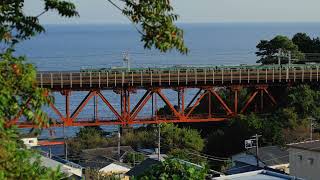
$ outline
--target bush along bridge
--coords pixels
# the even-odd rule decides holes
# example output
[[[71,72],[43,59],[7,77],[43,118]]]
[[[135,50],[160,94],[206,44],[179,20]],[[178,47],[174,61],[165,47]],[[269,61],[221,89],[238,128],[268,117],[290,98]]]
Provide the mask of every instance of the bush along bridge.
[[[256,66],[223,66],[201,67],[181,67],[159,68],[107,69],[83,69],[77,72],[38,72],[37,76],[38,86],[49,89],[52,92],[60,92],[65,97],[64,106],[64,113],[60,112],[54,103],[50,103],[50,107],[57,116],[52,122],[51,126],[89,126],[112,125],[130,125],[139,124],[193,122],[212,122],[223,121],[227,119],[249,111],[250,107],[259,105],[258,109],[263,111],[265,104],[276,106],[278,100],[270,93],[269,88],[274,87],[293,86],[301,84],[317,84],[319,80],[319,65],[258,65]],[[80,119],[79,114],[93,97],[95,103],[99,97],[111,111],[115,118],[106,118],[98,117],[98,104],[94,103],[94,118],[90,119]],[[85,97],[73,111],[70,110],[70,100],[74,91],[88,91]],[[120,96],[120,102],[121,110],[117,111],[115,107],[111,104],[108,98],[102,94],[102,91],[112,91],[116,96]],[[161,99],[173,113],[166,115],[157,114],[157,110],[155,96]],[[149,101],[152,101],[152,115],[145,117],[137,116],[142,109]],[[208,109],[205,113],[195,114],[194,111],[199,104],[207,96]],[[22,128],[35,127],[32,123],[21,120],[23,118],[17,117],[12,123],[17,125]],[[178,95],[176,101],[171,103],[163,91],[166,89],[173,89]],[[130,98],[136,94],[137,90],[144,90],[146,91],[137,104],[131,105]],[[185,97],[189,89],[195,89],[199,89],[190,102],[185,102]],[[229,91],[231,100],[228,104],[226,99],[218,93],[221,88]],[[247,97],[240,99],[240,92],[245,89],[251,90]],[[220,108],[225,113],[216,113],[211,109]],[[210,102],[213,96],[216,103]],[[174,106],[176,102],[178,105]]]

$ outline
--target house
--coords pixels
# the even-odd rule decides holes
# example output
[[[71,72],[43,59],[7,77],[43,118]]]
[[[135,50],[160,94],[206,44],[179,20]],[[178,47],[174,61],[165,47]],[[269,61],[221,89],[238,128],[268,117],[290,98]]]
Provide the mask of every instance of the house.
[[[81,179],[82,175],[82,170],[83,170],[82,166],[79,165],[69,161],[63,159],[56,156],[52,156],[45,152],[42,152],[40,158],[41,165],[48,168],[56,169],[59,167],[60,167],[60,171],[66,175],[67,175],[68,178],[73,179]]]
[[[101,156],[112,161],[122,161],[126,153],[131,152],[136,152],[129,146],[121,146],[120,149],[120,154],[118,154],[118,147],[112,147],[100,148],[88,149],[82,150],[81,157],[85,160],[91,159],[92,158],[96,158],[97,156]]]
[[[212,179],[214,180],[303,180],[300,178],[296,178],[298,177],[291,176],[284,174],[266,170],[256,170],[258,171],[254,171],[242,173],[231,175],[216,177]]]
[[[80,162],[79,164],[80,164],[85,168],[95,169],[104,174],[108,175],[113,174],[118,174],[123,180],[123,174],[127,173],[131,168],[131,167],[123,163],[122,162],[124,156],[129,152],[134,152],[134,150],[129,146],[121,146],[120,149],[120,155],[119,157],[118,151],[118,147],[97,148],[93,149],[88,149],[82,150]]]
[[[309,141],[291,144],[288,145],[289,149],[290,174],[294,176],[298,176],[305,179],[312,180],[318,180],[320,176],[320,140],[315,140],[317,141]]]
[[[21,139],[26,147],[29,149],[32,147],[38,146],[38,138],[36,137],[23,137],[25,138],[21,138]]]
[[[148,158],[147,159],[143,161],[139,164],[134,167],[124,175],[128,176],[132,177],[132,176],[136,177],[143,174],[145,172],[151,169],[152,167],[153,166],[158,164],[162,162],[159,161],[154,159]]]
[[[227,174],[234,174],[265,169],[265,166],[266,167],[287,173],[289,173],[289,153],[287,149],[277,146],[265,146],[267,147],[263,147],[259,148],[259,165],[257,165],[257,161],[255,153],[255,149],[251,149],[249,150],[232,156],[232,161],[234,165],[234,166],[227,170]]]

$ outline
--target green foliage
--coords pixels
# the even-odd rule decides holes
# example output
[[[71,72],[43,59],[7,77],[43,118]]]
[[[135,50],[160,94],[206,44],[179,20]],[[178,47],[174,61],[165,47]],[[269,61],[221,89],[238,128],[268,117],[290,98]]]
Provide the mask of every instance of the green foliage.
[[[167,154],[169,157],[174,158],[185,160],[192,163],[204,165],[207,164],[207,159],[198,152],[197,151],[193,151],[188,149],[171,149]]]
[[[319,37],[317,38],[313,38],[309,37],[306,33],[298,33],[294,35],[292,39],[293,43],[297,45],[300,51],[304,53],[320,53],[320,41]],[[306,58],[308,58],[307,56]]]
[[[151,129],[138,129],[131,132],[127,132],[122,135],[121,140],[121,144],[130,146],[136,149],[139,148],[152,148],[156,147],[156,132]]]
[[[7,128],[5,125],[5,121],[0,120],[0,145],[1,143],[0,150],[0,179],[17,179],[36,180],[49,179],[56,180],[64,178],[63,174],[59,173],[59,169],[57,170],[53,170],[43,167],[40,162],[38,155],[30,150],[24,149],[18,139],[17,130],[15,127]]]
[[[124,159],[124,163],[127,163],[133,166],[134,166],[145,160],[145,155],[141,153],[132,152],[128,152],[125,156]]]
[[[299,113],[300,118],[314,117],[315,118],[319,119],[320,117],[320,101],[319,103],[320,97],[320,92],[316,90],[311,89],[310,86],[304,85],[302,85],[291,89],[288,96],[288,105],[286,106],[293,107],[294,111]]]
[[[61,179],[65,177],[57,170],[53,170],[42,167],[39,159],[36,153],[24,148],[19,141],[18,134],[18,130],[13,126],[10,123],[22,115],[29,121],[39,126],[39,128],[48,127],[50,123],[46,114],[40,109],[47,104],[52,101],[52,97],[47,96],[47,91],[38,87],[36,83],[36,72],[35,67],[31,64],[27,63],[25,57],[13,57],[14,45],[19,42],[30,38],[35,35],[44,31],[44,29],[39,23],[38,16],[26,16],[23,11],[24,0],[2,0],[0,3],[0,44],[4,46],[0,53],[0,145],[0,179]],[[46,4],[45,11],[52,10],[57,10],[60,15],[71,17],[77,14],[73,4],[65,1],[57,1],[56,6]],[[53,1],[51,0],[43,0],[46,2]]]
[[[67,1],[59,0],[43,0],[45,4],[43,13],[39,15],[29,16],[25,15],[23,11],[24,4],[24,0],[2,0],[0,3],[0,43],[4,42],[11,47],[22,40],[28,39],[37,34],[46,31],[43,27],[39,22],[39,16],[48,11],[53,10],[57,11],[59,15],[63,16],[68,17],[78,16],[78,14],[73,3]]]
[[[173,124],[162,124],[161,127],[161,143],[165,152],[174,149],[181,149],[197,151],[201,151],[204,147],[204,141],[201,137],[200,133],[196,130],[188,128],[180,128],[177,126]]]
[[[191,180],[204,180],[206,177],[207,173],[207,169],[198,167],[181,162],[179,160],[173,159],[168,159],[165,161],[160,164],[159,164],[152,166],[151,170],[140,176],[133,179],[146,180],[154,180],[158,179],[165,180],[176,180],[180,179]]]
[[[16,57],[18,58],[12,56],[12,50],[7,50],[4,54],[0,55],[0,120],[3,121],[8,122],[16,118],[19,113],[20,109],[23,108],[22,114],[25,116],[28,121],[33,121],[41,127],[50,125],[48,123],[46,114],[41,110],[41,107],[47,104],[51,98],[48,98],[43,95],[47,94],[45,90],[37,87],[36,82],[36,71],[33,65],[25,62],[25,57]]]
[[[109,174],[107,175],[100,172],[98,170],[87,168],[85,171],[84,175],[85,177],[83,178],[90,180],[121,180],[120,175],[116,174]]]
[[[125,0],[126,6],[122,13],[131,19],[133,23],[141,25],[143,31],[139,31],[142,36],[141,41],[145,42],[143,47],[151,49],[153,46],[163,52],[176,48],[179,52],[184,54],[188,52],[188,49],[185,47],[183,37],[183,30],[174,25],[174,21],[178,20],[178,15],[173,13],[173,8],[171,5],[169,0],[156,0],[158,1],[150,0],[138,0],[140,1],[132,0]]]
[[[84,127],[79,130],[79,131],[74,138],[68,140],[68,144],[70,151],[71,155],[79,155],[80,151],[84,149],[90,149],[100,147],[107,147],[107,146],[115,144],[115,139],[105,137],[104,134],[103,130],[98,127]]]
[[[288,37],[279,35],[269,41],[267,40],[261,40],[259,44],[257,46],[258,52],[257,50],[256,55],[261,58],[256,63],[269,64],[277,63],[278,59],[277,52],[278,54],[279,49],[281,49],[282,53],[287,54],[288,54],[290,50],[292,57],[292,59],[296,59],[300,60],[304,58],[304,55],[298,50],[298,46],[293,43]],[[282,57],[281,60],[282,63],[287,63],[288,61],[288,57]]]

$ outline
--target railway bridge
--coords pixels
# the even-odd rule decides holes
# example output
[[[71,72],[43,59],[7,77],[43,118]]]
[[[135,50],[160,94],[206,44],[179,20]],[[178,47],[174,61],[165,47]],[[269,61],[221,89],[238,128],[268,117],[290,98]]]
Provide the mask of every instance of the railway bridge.
[[[51,118],[52,126],[87,126],[110,125],[126,125],[159,123],[172,122],[176,123],[183,122],[209,122],[222,121],[246,112],[253,102],[259,101],[259,108],[263,109],[266,103],[276,106],[277,102],[268,89],[275,86],[292,86],[300,84],[314,84],[319,82],[319,65],[285,65],[281,66],[273,65],[269,66],[254,66],[188,67],[154,68],[124,69],[88,69],[75,72],[38,72],[37,76],[38,86],[49,89],[52,92],[59,92],[64,98],[64,112],[59,111],[54,103],[50,103],[50,107],[58,118]],[[115,118],[105,118],[98,116],[98,104],[94,104],[94,117],[89,119],[83,119],[79,117],[79,114],[93,97],[95,102],[99,99],[107,106],[103,107],[110,109]],[[83,91],[88,93],[73,111],[70,108],[70,101],[74,91]],[[120,96],[120,102],[121,110],[117,111],[108,98],[102,94],[102,91],[110,91],[114,93],[114,96]],[[158,114],[157,102],[155,97],[159,97],[167,106],[173,112],[169,115],[164,115]],[[206,113],[198,114],[194,113],[195,109],[205,97],[208,97],[208,109]],[[152,115],[147,117],[139,117],[138,114],[149,101],[152,101]],[[163,91],[165,89],[172,89],[178,94],[176,102],[170,102],[168,98]],[[146,90],[141,99],[136,104],[132,105],[130,99],[135,95],[137,90]],[[33,127],[34,125],[28,122],[24,122],[19,116],[12,122],[22,128]],[[185,97],[189,90],[187,89],[196,89],[198,90],[190,102],[185,102]],[[226,99],[220,93],[222,88],[229,91],[233,100],[228,103]],[[243,99],[239,99],[239,94],[242,90],[249,88],[253,91]],[[211,110],[215,108],[223,109],[224,113],[218,114]],[[212,96],[216,100],[216,105],[211,102]]]

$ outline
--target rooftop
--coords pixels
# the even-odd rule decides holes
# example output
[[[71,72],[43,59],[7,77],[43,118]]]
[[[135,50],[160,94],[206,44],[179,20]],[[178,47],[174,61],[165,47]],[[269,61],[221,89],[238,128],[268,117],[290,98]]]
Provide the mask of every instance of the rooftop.
[[[217,177],[218,178],[212,178],[215,180],[303,180],[301,179],[296,177],[278,173],[266,170],[257,170],[259,171],[255,171],[243,173],[233,175]]]
[[[259,148],[259,159],[261,162],[259,163],[260,165],[271,166],[282,164],[286,164],[289,163],[289,154],[286,148],[281,147],[277,146],[267,146]],[[244,152],[240,153],[233,156],[232,155],[232,160],[235,161],[242,162],[247,164],[256,165],[255,149],[254,148]]]
[[[120,165],[124,165],[123,163],[117,162],[119,158],[118,155],[118,148],[116,147],[108,147],[106,148],[102,148],[88,149],[82,150],[80,163],[83,167],[87,167],[100,169],[112,163],[116,162],[122,164]],[[121,157],[127,152],[134,152],[134,150],[129,146],[121,146],[120,149],[120,157]]]
[[[296,143],[290,144],[287,146],[290,148],[294,148],[306,150],[320,152],[320,140],[316,140],[312,141],[308,141]]]
[[[148,158],[147,159],[143,161],[139,164],[134,167],[129,171],[126,174],[126,175],[131,176],[138,176],[142,174],[146,171],[147,171],[154,165],[161,163],[160,161],[154,159]]]

